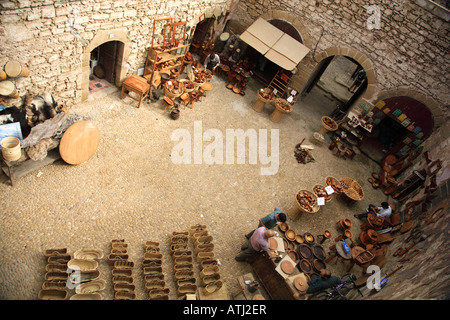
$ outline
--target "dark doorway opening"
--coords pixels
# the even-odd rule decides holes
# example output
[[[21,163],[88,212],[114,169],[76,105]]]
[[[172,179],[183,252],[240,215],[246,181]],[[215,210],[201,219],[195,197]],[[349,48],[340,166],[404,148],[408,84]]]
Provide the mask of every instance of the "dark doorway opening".
[[[114,84],[116,75],[117,60],[120,54],[120,50],[123,50],[123,44],[119,41],[110,41],[102,44],[91,51],[91,71],[98,79],[103,79],[112,84]]]
[[[311,75],[301,94],[303,101],[313,92],[315,96],[322,95],[327,98],[327,103],[321,104],[320,108],[322,109],[324,115],[329,115],[336,120],[341,120],[350,108],[361,96],[367,88],[368,82],[366,77],[360,81],[356,79],[359,72],[365,71],[357,61],[350,57],[338,55],[340,56],[331,56],[326,58],[321,61]]]

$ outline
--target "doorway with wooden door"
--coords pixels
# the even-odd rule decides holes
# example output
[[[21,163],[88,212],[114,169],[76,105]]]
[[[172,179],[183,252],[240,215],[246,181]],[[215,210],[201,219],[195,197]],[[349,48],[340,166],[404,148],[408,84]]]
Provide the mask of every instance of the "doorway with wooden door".
[[[109,41],[100,45],[91,51],[89,85],[89,94],[115,85],[117,76],[120,74],[117,69],[121,67],[117,62],[123,53],[124,45],[121,41]]]

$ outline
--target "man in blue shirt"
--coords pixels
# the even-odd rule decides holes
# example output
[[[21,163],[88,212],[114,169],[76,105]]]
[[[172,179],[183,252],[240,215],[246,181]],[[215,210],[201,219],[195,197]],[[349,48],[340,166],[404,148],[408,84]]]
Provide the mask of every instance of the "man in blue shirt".
[[[287,218],[285,213],[282,213],[280,209],[276,207],[274,212],[271,213],[264,217],[259,220],[258,228],[261,227],[265,227],[267,230],[272,229],[276,226],[278,222],[285,222]],[[254,231],[254,230],[245,236],[248,240],[252,235]]]
[[[320,272],[320,276],[316,276],[311,279],[311,280],[307,282],[308,286],[308,289],[304,292],[300,293],[296,293],[293,295],[295,299],[297,299],[301,296],[307,294],[311,294],[322,291],[337,285],[341,284],[342,282],[340,278],[335,276],[331,276],[331,272],[323,268]]]

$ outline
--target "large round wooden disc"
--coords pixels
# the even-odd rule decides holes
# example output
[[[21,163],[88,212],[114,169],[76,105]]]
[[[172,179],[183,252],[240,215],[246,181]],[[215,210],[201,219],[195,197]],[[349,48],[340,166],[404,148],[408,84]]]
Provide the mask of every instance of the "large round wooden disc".
[[[97,149],[100,138],[100,134],[99,130],[95,125],[88,121],[80,121],[70,126],[62,136],[59,147],[60,155],[64,161],[70,164],[79,164],[84,162],[91,158]]]

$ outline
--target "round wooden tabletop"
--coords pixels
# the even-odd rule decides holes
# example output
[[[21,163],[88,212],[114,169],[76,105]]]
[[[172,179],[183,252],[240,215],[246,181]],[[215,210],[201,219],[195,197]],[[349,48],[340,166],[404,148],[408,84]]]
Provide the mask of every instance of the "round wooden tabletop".
[[[88,121],[79,121],[69,127],[62,136],[59,147],[61,157],[66,163],[73,164],[79,164],[84,162],[91,158],[97,149],[100,138],[100,133],[98,128],[92,123]]]

